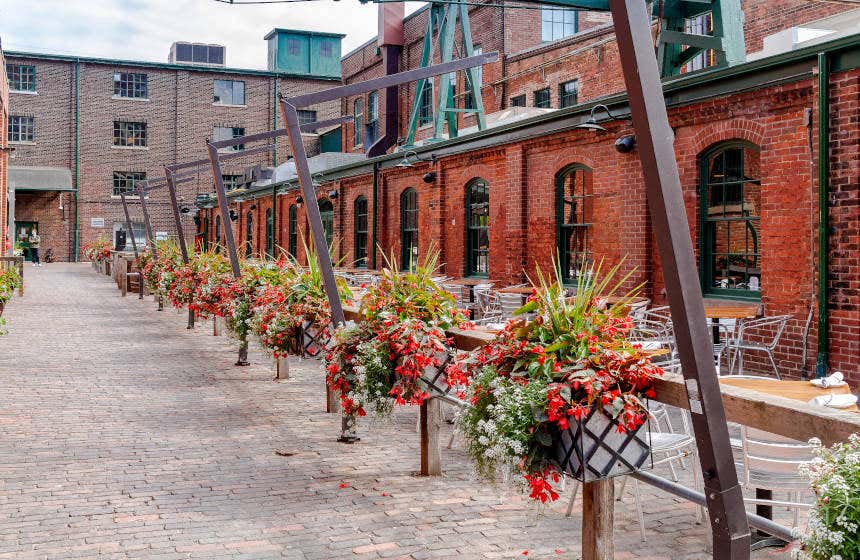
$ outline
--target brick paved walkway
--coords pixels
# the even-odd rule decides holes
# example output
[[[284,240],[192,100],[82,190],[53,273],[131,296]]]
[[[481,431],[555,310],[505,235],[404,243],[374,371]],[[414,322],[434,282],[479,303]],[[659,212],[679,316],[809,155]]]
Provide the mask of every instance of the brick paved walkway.
[[[414,411],[404,411],[389,422],[362,425],[363,442],[352,446],[335,443],[340,418],[324,413],[322,369],[315,361],[292,361],[293,380],[273,383],[271,360],[252,348],[250,368],[234,368],[235,346],[229,339],[212,337],[208,322],[192,332],[184,328],[185,315],[172,310],[159,313],[150,299],[120,298],[114,284],[85,265],[52,264],[40,269],[27,268],[27,295],[7,306],[10,334],[0,339],[0,559],[11,558],[280,558],[303,559],[364,558],[523,558],[578,558],[580,519],[564,517],[561,503],[540,515],[518,495],[473,480],[464,454],[456,449],[444,453],[444,478],[415,478],[418,451]],[[695,525],[692,506],[643,485],[649,542],[641,543],[630,494],[617,506],[617,559],[709,559],[707,527]]]

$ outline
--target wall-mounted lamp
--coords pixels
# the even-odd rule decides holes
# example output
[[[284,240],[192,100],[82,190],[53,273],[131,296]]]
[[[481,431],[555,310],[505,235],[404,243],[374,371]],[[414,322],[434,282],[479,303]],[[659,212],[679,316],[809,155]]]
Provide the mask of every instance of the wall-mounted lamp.
[[[202,222],[201,218],[199,215],[195,215],[193,219],[194,224],[199,228]]]
[[[303,197],[300,195],[296,197],[295,201],[298,208],[299,208],[302,206],[303,202]]]
[[[250,205],[249,209],[251,210],[255,210],[257,207],[257,205],[255,204],[251,204],[253,205]]]
[[[413,167],[414,163],[422,162],[426,162],[435,163],[436,159],[436,155],[431,153],[430,159],[423,159],[419,157],[417,153],[413,150],[407,150],[404,155],[404,159],[395,165],[395,167],[402,168],[409,168]],[[413,162],[410,162],[410,157],[412,158]]]
[[[598,110],[602,110],[609,116],[611,121],[621,120],[629,122],[631,121],[630,117],[614,115],[605,104],[599,104],[594,106],[591,110],[589,118],[584,122],[575,126],[574,128],[593,130],[600,132],[606,132],[605,128],[597,122],[596,113]]]
[[[180,208],[180,213],[182,214],[186,214],[190,213],[191,209],[189,207],[185,206],[184,206]]]
[[[430,171],[424,175],[422,179],[424,182],[429,184],[435,182],[437,175],[435,171]]]
[[[636,143],[634,135],[625,135],[616,139],[615,144],[615,149],[620,153],[630,153],[635,149]]]
[[[233,209],[229,209],[229,216],[231,221],[238,221],[239,217],[239,215],[237,211]]]
[[[338,198],[339,193],[338,192],[337,190],[332,190],[328,192],[328,197],[333,200]]]

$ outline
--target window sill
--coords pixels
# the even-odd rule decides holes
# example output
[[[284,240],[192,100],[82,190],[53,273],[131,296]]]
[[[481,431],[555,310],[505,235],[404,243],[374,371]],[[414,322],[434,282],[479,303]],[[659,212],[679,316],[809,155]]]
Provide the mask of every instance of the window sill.
[[[126,195],[125,198],[127,201],[130,200],[139,200],[141,196],[137,195]],[[123,199],[121,195],[112,195],[114,194],[110,195],[111,200],[119,200]],[[149,200],[150,198],[151,197],[147,196],[146,195],[145,200]]]
[[[10,89],[9,92],[11,94],[27,95],[34,96],[38,95],[38,91],[20,90],[14,90]]]
[[[218,107],[235,108],[247,108],[247,104],[232,104],[218,103],[212,102],[212,106]]]
[[[753,291],[748,295],[744,293],[739,293],[741,290],[728,290],[724,291],[718,290],[713,290],[703,294],[703,298],[706,300],[711,299],[717,299],[741,301],[754,302],[760,302],[762,291]]]
[[[150,102],[150,98],[140,98],[123,96],[117,95],[113,95],[112,98],[114,100],[135,101],[138,102]]]
[[[10,140],[7,143],[10,145],[25,146],[32,146],[36,145],[36,141],[18,141]]]
[[[136,146],[119,146],[113,145],[109,148],[118,150],[139,151],[148,151],[150,148],[147,146],[140,147]]]

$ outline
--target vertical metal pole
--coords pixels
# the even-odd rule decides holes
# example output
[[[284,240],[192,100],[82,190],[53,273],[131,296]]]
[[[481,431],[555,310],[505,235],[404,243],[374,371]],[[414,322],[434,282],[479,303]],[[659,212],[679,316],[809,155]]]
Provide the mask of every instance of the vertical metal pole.
[[[218,156],[218,148],[207,142],[207,147],[212,168],[214,181],[216,189],[224,232],[223,233],[226,241],[228,254],[234,278],[241,279],[241,271],[236,250],[235,239],[233,233],[232,225],[227,204],[226,193],[223,180],[220,163]],[[240,340],[240,345],[236,365],[241,366],[250,365],[247,359],[248,349],[248,340]]]
[[[330,306],[333,323],[336,327],[346,322],[334,274],[333,267],[326,240],[317,199],[302,139],[296,107],[281,98],[282,116],[286,127],[288,140],[295,165],[298,181],[301,186],[306,205],[306,214],[311,228],[317,256]],[[343,414],[342,419],[342,431],[338,441],[349,443],[357,441],[355,416]]]
[[[156,242],[153,234],[151,222],[146,201],[146,195],[147,189],[138,189],[139,198],[144,219],[144,224],[148,242],[150,245],[150,252],[153,259],[157,259],[158,255],[156,246]],[[158,311],[163,311],[163,299],[161,295],[157,294]],[[144,280],[141,272],[141,282],[145,281]]]
[[[121,191],[120,195],[123,207],[126,222],[126,226],[129,231],[131,236],[131,240],[135,259],[137,259],[138,255],[138,251],[133,229],[132,226],[126,198],[124,191]]]
[[[713,558],[721,560],[749,559],[750,534],[741,489],[738,483],[716,371],[697,269],[673,145],[674,134],[669,125],[652,39],[650,21],[642,0],[609,0],[613,18],[648,200],[672,313],[672,318],[699,452],[713,540]]]
[[[187,266],[189,263],[189,257],[183,229],[181,219],[172,172],[165,166],[166,181],[171,199],[172,210],[177,230],[178,239],[183,262]],[[187,329],[194,329],[195,319],[194,311],[189,308],[188,313],[188,318]]]

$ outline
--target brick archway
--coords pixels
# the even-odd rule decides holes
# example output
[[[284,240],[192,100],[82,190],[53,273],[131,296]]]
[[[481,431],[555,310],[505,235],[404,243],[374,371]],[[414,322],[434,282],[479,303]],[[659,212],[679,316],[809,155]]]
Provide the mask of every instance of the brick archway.
[[[714,144],[730,140],[745,140],[757,146],[762,147],[765,138],[763,125],[747,119],[739,118],[717,122],[702,127],[695,136],[691,145],[694,154],[698,155]]]

